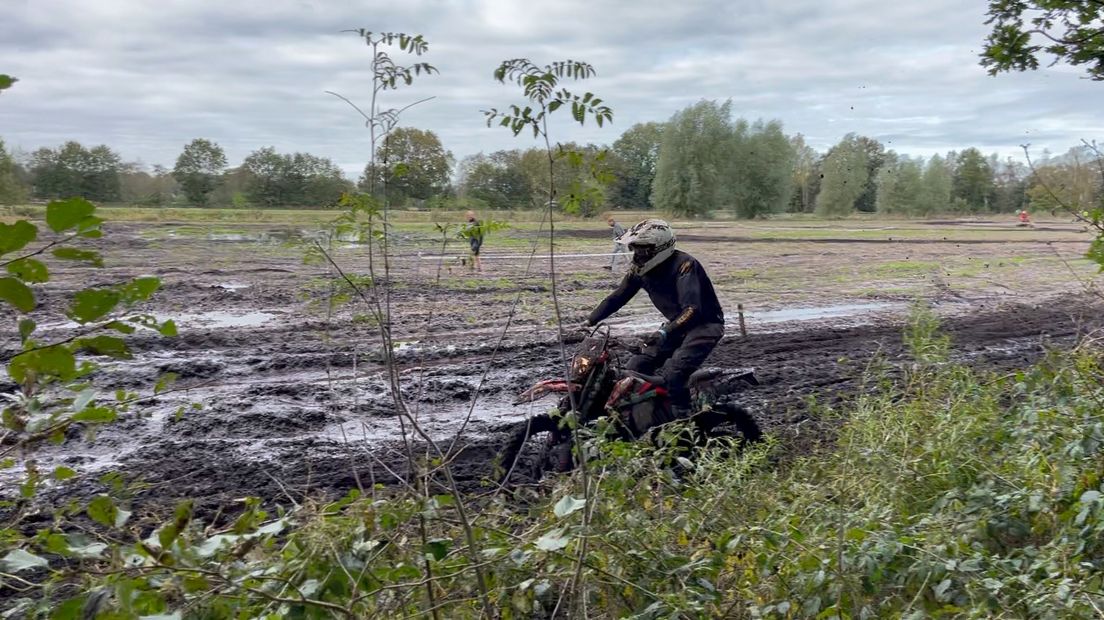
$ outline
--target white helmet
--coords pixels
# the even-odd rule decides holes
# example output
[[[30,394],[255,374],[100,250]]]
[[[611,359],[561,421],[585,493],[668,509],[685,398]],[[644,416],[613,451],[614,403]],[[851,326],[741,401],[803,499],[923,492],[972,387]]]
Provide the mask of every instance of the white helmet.
[[[666,221],[659,219],[647,219],[636,224],[616,239],[616,243],[629,246],[633,253],[633,261],[639,274],[643,274],[666,260],[674,251],[676,238],[670,226]]]

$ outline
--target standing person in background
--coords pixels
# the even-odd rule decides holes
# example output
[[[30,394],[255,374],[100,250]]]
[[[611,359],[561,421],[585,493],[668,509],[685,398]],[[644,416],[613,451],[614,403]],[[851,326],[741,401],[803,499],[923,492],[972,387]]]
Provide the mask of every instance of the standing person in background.
[[[621,253],[628,254],[628,250],[627,246],[615,242],[620,236],[624,234],[625,230],[619,223],[617,223],[612,215],[608,215],[606,220],[611,230],[613,240],[615,241],[610,265],[604,268],[613,272]]]
[[[472,269],[481,272],[481,266],[480,251],[484,238],[484,232],[481,222],[477,220],[474,211],[468,210],[465,215],[467,220],[460,232],[460,236],[469,239],[471,255],[471,263]]]

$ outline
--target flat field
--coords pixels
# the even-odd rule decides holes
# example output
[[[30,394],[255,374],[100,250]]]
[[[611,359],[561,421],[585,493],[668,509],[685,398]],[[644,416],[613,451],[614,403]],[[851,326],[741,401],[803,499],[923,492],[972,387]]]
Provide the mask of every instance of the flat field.
[[[334,212],[107,209],[106,236],[94,244],[106,255],[104,270],[59,264],[39,294],[45,308],[34,317],[45,330],[60,336],[73,328],[62,313],[64,295],[80,288],[152,273],[165,284],[145,310],[179,322],[178,338],[143,337],[134,342],[135,360],[104,363],[96,379],[105,390],[124,388],[148,395],[160,375],[177,374],[173,390],[148,399],[94,436],[75,435],[61,447],[46,447],[34,455],[42,469],[64,463],[82,475],[65,486],[67,496],[95,493],[97,473],[113,469],[144,483],[141,492],[165,507],[174,497],[201,497],[211,510],[243,495],[342,493],[358,484],[393,484],[404,472],[403,424],[396,415],[382,375],[379,330],[366,303],[324,262],[304,260]],[[701,260],[715,282],[728,318],[728,335],[711,358],[711,364],[754,368],[763,384],[746,394],[746,402],[765,428],[796,449],[824,439],[832,423],[819,417],[811,402],[830,403],[865,390],[865,371],[874,362],[893,368],[903,360],[902,325],[910,305],[920,299],[943,317],[957,357],[982,367],[1010,371],[1036,360],[1050,343],[1066,344],[1104,323],[1104,307],[1083,289],[1099,279],[1084,255],[1091,236],[1070,221],[1044,219],[1025,229],[1009,218],[926,221],[863,219],[674,222],[681,247]],[[515,393],[561,368],[556,332],[548,227],[532,214],[494,214],[506,227],[489,234],[479,274],[463,262],[467,244],[436,224],[458,224],[458,214],[398,213],[389,234],[388,297],[405,398],[428,434],[444,442],[458,436],[457,474],[474,489],[488,473],[503,430],[530,410],[509,405]],[[622,268],[607,270],[612,242],[602,221],[564,221],[555,226],[555,292],[564,321],[578,321],[616,285]],[[348,239],[325,242],[335,262],[370,295],[384,278],[384,256]],[[610,321],[615,333],[645,333],[662,321],[642,294]],[[15,353],[19,337],[11,320],[1,324],[0,356]],[[22,207],[0,215],[7,220],[35,210]],[[738,304],[743,306],[746,337],[739,332]],[[0,392],[15,389],[0,376]]]

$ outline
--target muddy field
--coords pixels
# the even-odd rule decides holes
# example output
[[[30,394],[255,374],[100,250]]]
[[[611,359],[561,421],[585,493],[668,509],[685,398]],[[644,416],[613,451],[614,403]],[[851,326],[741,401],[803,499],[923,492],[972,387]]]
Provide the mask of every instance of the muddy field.
[[[82,475],[53,490],[56,497],[86,496],[98,491],[97,474],[114,469],[143,484],[138,495],[154,507],[187,495],[212,508],[249,494],[270,498],[341,493],[358,485],[393,484],[405,473],[404,424],[395,411],[382,374],[378,326],[332,268],[302,260],[315,234],[313,226],[163,223],[111,225],[101,244],[108,267],[98,271],[63,265],[41,296],[48,304],[74,289],[144,274],[160,275],[166,285],[146,311],[178,320],[181,335],[171,339],[144,337],[135,341],[135,360],[105,363],[95,379],[106,394],[120,387],[148,395],[158,377],[170,371],[179,377],[171,391],[143,401],[122,420],[89,437],[76,430],[62,447],[44,447],[33,455],[42,469],[65,463]],[[895,366],[906,358],[900,335],[902,318],[913,299],[924,298],[943,316],[958,358],[983,368],[1012,371],[1036,360],[1050,346],[1064,346],[1101,325],[1102,307],[1078,291],[1094,271],[1081,258],[1089,237],[1071,224],[1057,221],[1026,230],[1000,222],[807,222],[742,224],[712,223],[680,226],[680,246],[699,257],[715,280],[730,319],[729,332],[710,364],[754,367],[763,384],[747,393],[747,403],[765,428],[795,447],[817,441],[824,429],[806,410],[809,398],[825,402],[862,392],[864,370],[875,357]],[[425,432],[446,447],[456,440],[455,474],[473,490],[487,473],[503,430],[528,413],[509,404],[517,392],[559,368],[546,235],[531,222],[488,238],[483,273],[474,273],[457,259],[463,242],[453,240],[443,247],[429,224],[396,226],[390,301],[405,399]],[[609,241],[601,224],[575,223],[558,229],[555,289],[566,321],[577,321],[617,283],[617,269],[607,272]],[[612,321],[619,335],[652,330],[661,321],[642,295]],[[352,242],[333,243],[334,260],[350,275],[368,275],[369,250]],[[36,316],[39,324],[60,336],[69,329],[62,314]],[[14,325],[5,320],[1,355],[14,353]],[[739,334],[736,304],[744,304],[748,337]],[[14,492],[10,473],[2,492]]]

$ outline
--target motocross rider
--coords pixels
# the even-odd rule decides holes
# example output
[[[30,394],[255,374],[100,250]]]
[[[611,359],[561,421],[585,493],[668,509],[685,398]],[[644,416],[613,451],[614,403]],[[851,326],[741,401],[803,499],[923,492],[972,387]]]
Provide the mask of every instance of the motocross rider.
[[[656,377],[669,391],[675,417],[687,417],[690,413],[690,395],[687,383],[691,374],[701,366],[724,334],[723,312],[711,282],[702,265],[688,253],[675,249],[675,236],[666,220],[648,219],[637,224],[615,240],[632,251],[632,264],[619,286],[586,318],[586,325],[592,326],[602,321],[623,307],[641,288],[647,292],[653,304],[668,321],[646,339],[647,346],[627,364],[627,368],[635,372]]]

